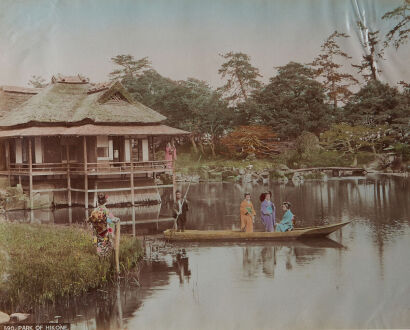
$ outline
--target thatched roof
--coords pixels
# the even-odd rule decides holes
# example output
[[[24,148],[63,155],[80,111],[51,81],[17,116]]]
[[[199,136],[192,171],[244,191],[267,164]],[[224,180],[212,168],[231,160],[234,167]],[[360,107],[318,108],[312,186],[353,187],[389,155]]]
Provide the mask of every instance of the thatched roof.
[[[0,86],[0,118],[7,114],[8,112],[17,107],[29,99],[34,95],[38,94],[41,89],[39,88],[28,88],[13,86]]]
[[[4,128],[13,126],[38,123],[43,125],[52,124],[77,125],[75,124],[87,121],[98,124],[111,124],[115,123],[122,124],[149,124],[160,123],[167,118],[138,102],[134,102],[120,82],[116,82],[110,85],[99,86],[91,85],[88,81],[83,81],[78,78],[69,79],[69,82],[58,79],[54,79],[54,82],[46,87],[39,93],[0,118],[0,127]]]

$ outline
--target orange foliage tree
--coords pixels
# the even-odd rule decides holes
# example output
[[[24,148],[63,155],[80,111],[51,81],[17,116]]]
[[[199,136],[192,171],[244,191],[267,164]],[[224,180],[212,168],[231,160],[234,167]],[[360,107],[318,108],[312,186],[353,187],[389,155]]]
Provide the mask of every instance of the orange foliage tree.
[[[243,158],[253,154],[258,158],[262,158],[267,157],[275,153],[281,153],[281,144],[277,141],[276,134],[272,132],[271,128],[267,126],[252,125],[250,126],[241,126],[234,128],[236,129],[221,139],[221,144],[224,148],[224,152],[237,157]]]

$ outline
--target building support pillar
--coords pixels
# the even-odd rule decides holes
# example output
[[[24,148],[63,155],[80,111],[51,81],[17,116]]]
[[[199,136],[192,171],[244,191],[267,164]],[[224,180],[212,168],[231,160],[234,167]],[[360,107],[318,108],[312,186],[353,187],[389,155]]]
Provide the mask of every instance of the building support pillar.
[[[29,190],[30,206],[31,211],[33,208],[33,182],[32,163],[32,139],[30,136],[28,139],[28,149],[29,173]]]
[[[86,136],[83,136],[83,142],[84,160],[84,187],[85,199],[84,201],[85,205],[85,209],[88,209],[88,180],[87,157],[87,153]]]
[[[67,190],[68,206],[71,207],[72,205],[71,187],[70,168],[69,149],[69,145],[66,145],[66,152],[67,170]]]
[[[130,144],[129,142],[130,150],[130,178],[131,196],[131,201],[133,207],[135,203],[135,199],[134,182],[134,170],[132,152],[132,146],[133,142],[131,138],[130,139]]]
[[[8,172],[8,185],[11,186],[11,176],[10,159],[10,144],[9,140],[6,140],[5,144],[6,150],[6,164]]]

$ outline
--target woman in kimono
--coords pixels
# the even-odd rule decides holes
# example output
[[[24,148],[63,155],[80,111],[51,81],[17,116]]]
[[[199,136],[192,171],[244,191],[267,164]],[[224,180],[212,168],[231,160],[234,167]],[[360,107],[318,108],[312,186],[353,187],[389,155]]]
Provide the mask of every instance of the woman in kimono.
[[[272,201],[271,200],[272,193],[270,191],[266,193],[262,193],[260,197],[261,205],[261,219],[262,221],[265,226],[265,231],[269,232],[273,232],[274,231],[275,219],[275,207]]]
[[[173,141],[169,142],[168,142],[166,147],[165,154],[165,159],[167,162],[167,168],[171,169],[173,165],[173,161],[175,161],[177,157],[176,156],[176,148]]]
[[[100,257],[109,257],[112,251],[113,247],[113,242],[115,223],[119,222],[119,218],[114,217],[112,213],[108,209],[106,206],[108,196],[103,193],[98,193],[98,205],[92,212],[89,218],[88,217],[88,222],[91,223],[94,230],[94,244],[96,245],[97,253]]]
[[[282,207],[283,211],[285,212],[281,221],[277,224],[276,229],[277,232],[284,232],[289,231],[293,229],[293,218],[294,216],[290,209],[291,207],[291,203],[287,202],[283,202]]]
[[[254,218],[256,215],[253,205],[250,199],[250,193],[245,193],[245,199],[241,202],[240,207],[241,230],[242,231],[249,232],[253,232],[253,224]]]

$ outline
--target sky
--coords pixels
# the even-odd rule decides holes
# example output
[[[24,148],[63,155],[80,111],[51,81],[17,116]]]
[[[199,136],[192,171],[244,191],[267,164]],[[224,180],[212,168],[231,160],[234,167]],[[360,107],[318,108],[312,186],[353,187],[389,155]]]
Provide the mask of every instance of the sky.
[[[341,42],[341,47],[352,56],[352,63],[358,64],[363,51],[356,22],[361,16],[372,30],[380,29],[382,37],[393,23],[380,19],[384,13],[400,5],[403,0],[69,0],[0,0],[0,85],[11,85],[26,86],[32,74],[41,76],[49,80],[53,74],[73,75],[80,73],[90,78],[94,83],[108,80],[108,75],[115,67],[109,59],[119,54],[131,54],[137,59],[148,56],[153,66],[161,75],[176,80],[192,77],[206,81],[215,87],[222,85],[218,70],[224,60],[217,54],[233,51],[240,51],[250,55],[252,64],[259,68],[265,82],[276,73],[275,67],[284,65],[290,61],[309,63],[320,51],[321,44],[335,30],[348,33],[351,37]],[[381,80],[394,84],[401,80],[410,81],[410,43],[396,51],[393,46],[385,51],[386,60],[378,62],[382,71]],[[349,63],[345,63],[347,70],[353,72]]]

